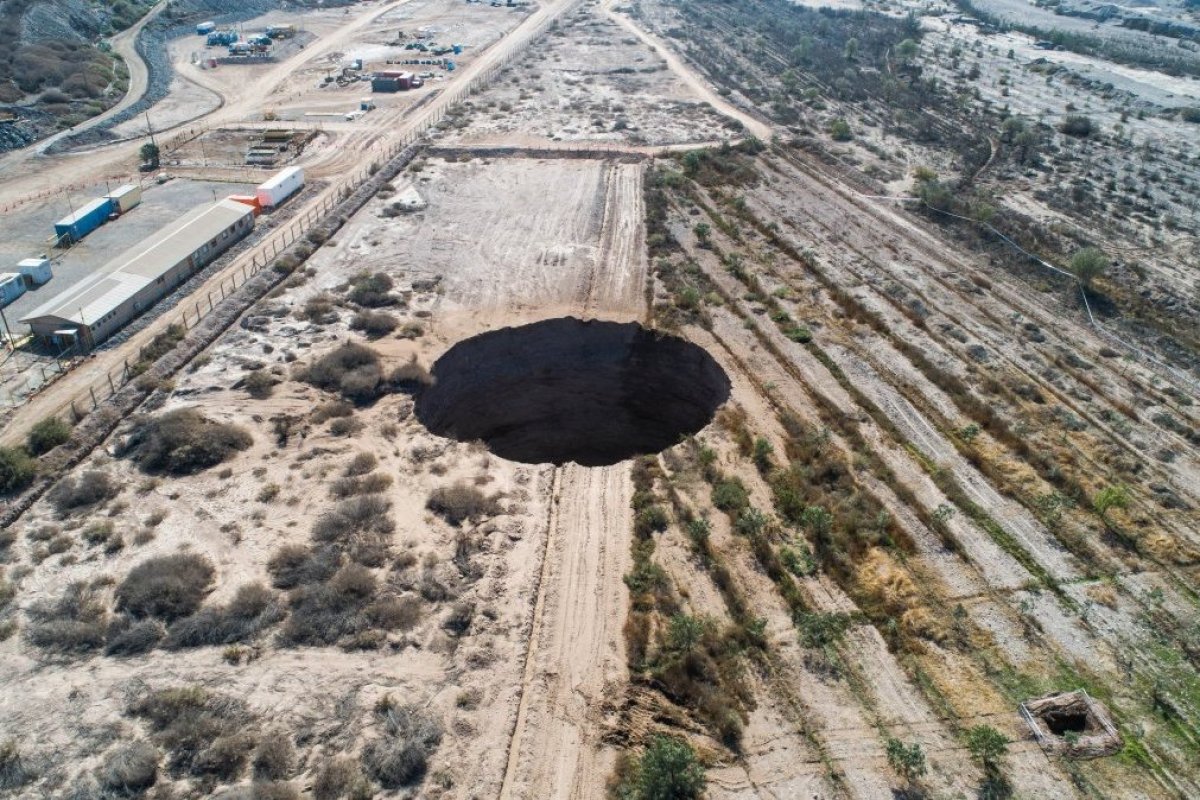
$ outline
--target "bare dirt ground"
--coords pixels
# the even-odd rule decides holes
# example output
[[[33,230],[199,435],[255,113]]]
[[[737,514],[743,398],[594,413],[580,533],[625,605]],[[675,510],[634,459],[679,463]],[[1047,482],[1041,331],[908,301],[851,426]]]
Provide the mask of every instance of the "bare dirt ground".
[[[337,756],[365,783],[360,796],[597,798],[646,795],[635,764],[665,736],[688,743],[713,798],[1117,797],[1188,798],[1200,793],[1195,757],[1200,710],[1196,615],[1200,536],[1200,407],[1189,383],[1116,349],[1055,286],[1030,280],[878,191],[907,184],[912,165],[960,163],[935,141],[908,146],[901,128],[868,129],[872,113],[825,85],[797,121],[764,123],[779,95],[718,91],[700,75],[701,46],[681,27],[678,8],[657,3],[539,7],[465,69],[495,65],[528,22],[568,12],[509,73],[539,72],[540,89],[506,78],[442,120],[434,138],[441,156],[420,155],[281,284],[138,409],[153,416],[184,408],[245,429],[254,443],[206,469],[180,477],[146,474],[124,452],[130,419],[0,537],[0,714],[20,756],[21,796],[51,796],[107,779],[119,748],[142,739],[162,758],[156,779],[180,796],[257,796],[268,791],[264,768],[229,756],[231,732],[197,733],[195,758],[135,710],[148,691],[200,686],[240,720],[239,753],[253,753],[278,728],[296,753],[269,790],[312,797]],[[729,395],[711,423],[660,452],[602,467],[518,463],[431,433],[415,418],[412,384],[448,349],[482,332],[564,316],[644,324],[700,345],[728,377]],[[119,650],[125,579],[151,556],[200,554],[215,568],[199,619],[166,620],[166,638],[137,654]],[[318,38],[309,59],[267,68],[249,96],[215,113],[243,123],[283,85],[283,68],[312,71],[350,54],[387,26],[427,24],[446,4],[369,6]],[[1018,711],[1022,700],[1084,688],[1110,711],[1120,739],[1103,758],[1068,758],[1071,732],[1042,747]],[[302,155],[313,174],[332,180],[434,108],[383,108],[351,126],[329,126]],[[304,381],[304,369],[349,341],[370,349],[394,389],[354,406]],[[297,587],[279,576],[281,547],[318,547],[349,497],[373,506],[331,543],[348,565]],[[950,82],[975,57],[948,53],[962,33],[935,20],[920,45],[929,71]],[[244,585],[258,581],[276,615],[247,633],[222,628]],[[723,111],[761,141],[651,158],[641,146],[692,142],[737,129],[711,115]],[[304,632],[315,605],[354,591],[353,633]],[[1004,93],[987,78],[980,86],[1029,109],[1070,96],[1043,81]],[[397,781],[380,767],[379,749],[399,737],[424,766]],[[614,131],[584,124],[626,91],[627,127]],[[855,137],[823,148],[809,137],[839,115],[852,119]],[[71,508],[67,488],[98,471],[112,486]],[[433,721],[439,735],[396,734],[396,712]],[[658,97],[713,105],[684,125]],[[442,489],[472,494],[476,508],[450,519]],[[552,152],[575,142],[611,142],[622,154]],[[612,73],[616,63],[641,57],[654,72]],[[504,10],[467,6],[464,29]],[[189,621],[219,640],[183,642]],[[572,82],[584,68],[614,81]],[[75,581],[89,587],[50,610]],[[826,15],[827,32],[856,18]],[[1161,232],[1164,247],[1180,247],[1181,234]],[[903,769],[913,747],[924,769]],[[1006,744],[984,754],[986,733]],[[1080,155],[1059,142],[1056,158]]]

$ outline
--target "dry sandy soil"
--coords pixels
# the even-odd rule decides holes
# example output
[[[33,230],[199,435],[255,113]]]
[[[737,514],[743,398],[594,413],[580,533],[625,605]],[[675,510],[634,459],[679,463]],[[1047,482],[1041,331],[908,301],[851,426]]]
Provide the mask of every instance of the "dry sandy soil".
[[[735,127],[698,108],[685,126],[658,98],[696,102],[697,71],[676,51],[667,70],[630,27],[658,25],[588,2],[509,72],[537,77],[502,80],[441,125],[437,145],[539,145],[587,139],[626,147],[623,157],[484,152],[419,156],[298,269],[138,409],[153,418],[184,408],[245,429],[253,443],[194,475],[147,473],[127,452],[132,418],[59,481],[63,488],[99,471],[112,483],[101,499],[69,508],[62,487],[44,495],[0,539],[0,718],[15,747],[0,753],[0,776],[21,796],[103,797],[119,749],[146,740],[162,759],[154,796],[314,797],[335,758],[367,782],[357,796],[604,798],[660,734],[687,741],[703,768],[709,798],[1037,797],[1192,797],[1200,793],[1197,580],[1200,567],[1200,416],[1193,387],[1119,353],[1056,294],[1003,271],[903,206],[868,195],[849,164],[789,143],[716,148],[703,155],[649,158],[637,146],[721,139]],[[354,407],[304,380],[304,369],[352,341],[415,382],[451,348],[485,332],[562,317],[642,324],[703,347],[729,380],[728,398],[710,423],[661,452],[600,467],[516,463],[489,452],[488,443],[436,437],[417,419],[411,382]],[[167,639],[137,654],[114,651],[125,581],[140,563],[183,552],[213,565],[199,628],[212,632],[246,584],[261,583],[277,616],[219,641],[179,643],[188,621],[169,620]],[[1083,687],[1108,708],[1120,738],[1102,758],[1066,757],[1073,735],[1037,742],[1018,710],[1022,700]],[[352,567],[296,588],[270,562],[282,548],[315,546],[344,501],[337,493],[372,496],[379,505],[331,544]],[[149,692],[192,687],[239,726],[184,742],[135,711]],[[426,768],[389,785],[376,755],[394,736],[395,709],[435,722]],[[362,623],[351,633],[298,640],[317,592],[348,592],[369,583],[346,616]],[[386,132],[330,129],[305,157],[326,175],[348,166]],[[291,744],[294,762],[274,773],[244,762],[277,732]],[[476,513],[454,520],[439,513],[438,491],[459,485],[478,491]],[[929,769],[907,779],[887,753],[896,743],[919,747]],[[878,136],[841,154],[898,173]],[[1007,750],[983,761],[970,751],[982,725],[1007,739]],[[618,132],[590,124],[620,101],[631,124]],[[92,602],[48,608],[80,581]],[[739,115],[762,127],[766,111],[730,95]],[[367,317],[383,313],[395,326],[367,336]],[[612,73],[625,60],[654,72]],[[513,13],[468,5],[470,15]],[[561,363],[540,368],[552,385]]]

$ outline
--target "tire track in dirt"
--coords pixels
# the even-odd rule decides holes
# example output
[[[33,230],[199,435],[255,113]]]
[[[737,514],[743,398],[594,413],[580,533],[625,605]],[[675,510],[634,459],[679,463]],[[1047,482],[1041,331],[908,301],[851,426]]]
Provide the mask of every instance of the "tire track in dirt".
[[[648,272],[648,264],[644,244],[644,213],[642,191],[644,168],[641,164],[610,164],[605,170],[605,196],[599,243],[581,302],[585,316],[594,316],[597,311],[640,307],[642,301],[642,291]]]
[[[614,716],[627,672],[622,629],[628,606],[628,592],[621,577],[629,570],[632,523],[630,465],[626,463],[603,468],[586,468],[571,464],[560,468],[530,644],[523,694],[500,798],[601,798],[616,753],[600,747],[609,712]]]

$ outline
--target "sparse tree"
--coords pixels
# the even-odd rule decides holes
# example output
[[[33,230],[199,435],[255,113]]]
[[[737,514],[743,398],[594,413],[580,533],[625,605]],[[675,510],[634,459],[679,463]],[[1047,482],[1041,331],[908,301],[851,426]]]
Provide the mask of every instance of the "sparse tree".
[[[1108,512],[1115,508],[1125,509],[1129,506],[1130,498],[1127,488],[1120,485],[1105,487],[1094,496],[1092,504],[1095,511],[1107,524],[1108,521]]]
[[[1007,738],[993,727],[986,725],[978,725],[971,728],[966,734],[966,745],[972,756],[986,772],[995,772],[1002,757],[1006,754],[1009,742]]]
[[[705,773],[692,747],[684,740],[658,735],[653,738],[643,754],[637,761],[629,777],[618,790],[618,795],[624,800],[691,800],[702,796],[706,783]]]
[[[896,773],[902,777],[908,786],[912,786],[927,773],[927,766],[925,756],[919,744],[906,745],[897,738],[892,737],[886,741],[886,753],[889,765]]]
[[[153,142],[147,142],[141,146],[139,153],[143,163],[149,164],[152,168],[156,169],[160,164],[160,148]]]
[[[896,56],[901,62],[906,63],[915,58],[919,51],[919,46],[915,40],[911,39],[905,39],[896,46]]]

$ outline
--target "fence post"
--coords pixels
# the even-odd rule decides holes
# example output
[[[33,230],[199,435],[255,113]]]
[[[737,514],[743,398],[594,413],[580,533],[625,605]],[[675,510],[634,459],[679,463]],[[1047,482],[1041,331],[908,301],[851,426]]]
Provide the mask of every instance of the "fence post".
[[[89,391],[93,404],[93,409],[98,408],[98,402],[94,391],[94,387],[89,387]]]

